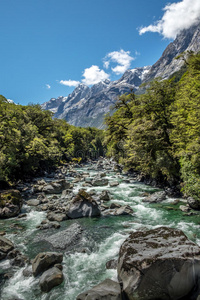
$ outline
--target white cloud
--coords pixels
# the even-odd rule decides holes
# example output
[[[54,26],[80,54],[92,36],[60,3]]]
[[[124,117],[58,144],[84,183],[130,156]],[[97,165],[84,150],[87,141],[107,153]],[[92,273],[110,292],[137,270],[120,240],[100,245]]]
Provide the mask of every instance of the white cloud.
[[[108,69],[110,64],[110,62],[108,61],[104,61],[103,65],[105,69]]]
[[[69,87],[74,86],[76,87],[79,83],[80,85],[80,82],[79,81],[71,80],[62,80],[60,81],[59,82],[59,83],[66,86],[71,86]]]
[[[87,85],[92,85],[109,78],[110,75],[105,72],[104,70],[100,70],[99,66],[93,65],[89,68],[86,68],[83,73],[84,80],[83,78],[82,81],[82,82]]]
[[[125,51],[122,49],[119,51],[115,51],[108,53],[104,59],[104,67],[108,67],[111,61],[112,62],[117,63],[117,66],[113,68],[112,67],[112,71],[118,75],[122,74],[129,68],[130,68],[132,60],[136,59],[134,58],[130,55],[130,51]]]
[[[46,84],[46,88],[49,89],[52,87],[48,84]]]
[[[161,34],[166,38],[175,38],[178,33],[183,29],[187,29],[193,25],[198,24],[199,21],[200,23],[200,0],[183,0],[179,2],[166,5],[164,9],[164,14],[161,20],[158,21],[152,25],[152,24],[146,27],[144,27],[140,28],[139,33],[140,35],[145,33],[148,32],[157,32]]]

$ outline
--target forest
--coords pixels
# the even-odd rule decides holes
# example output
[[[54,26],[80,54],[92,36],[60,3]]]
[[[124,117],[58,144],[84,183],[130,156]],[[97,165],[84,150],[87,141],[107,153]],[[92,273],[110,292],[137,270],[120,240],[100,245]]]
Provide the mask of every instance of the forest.
[[[44,174],[45,171],[49,172],[61,164],[72,161],[77,162],[84,161],[88,158],[95,158],[103,154],[103,147],[102,143],[103,137],[103,132],[95,128],[80,128],[69,125],[66,121],[58,119],[53,119],[53,114],[49,111],[42,110],[40,105],[29,105],[25,106],[9,103],[6,98],[0,96],[0,158],[0,181],[12,184],[21,179],[26,179],[40,174]]]

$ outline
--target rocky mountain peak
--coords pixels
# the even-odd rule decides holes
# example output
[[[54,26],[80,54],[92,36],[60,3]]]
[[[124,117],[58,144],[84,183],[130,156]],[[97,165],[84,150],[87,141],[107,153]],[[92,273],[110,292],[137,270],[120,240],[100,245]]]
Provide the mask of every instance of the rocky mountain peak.
[[[176,39],[167,46],[161,57],[151,68],[144,80],[145,82],[150,81],[157,77],[161,77],[161,78],[165,79],[169,78],[169,76],[180,69],[183,64],[183,60],[176,60],[175,58],[180,54],[183,52],[188,51],[194,51],[196,54],[200,49],[200,24],[198,24],[186,30],[181,31],[181,33],[177,35]]]

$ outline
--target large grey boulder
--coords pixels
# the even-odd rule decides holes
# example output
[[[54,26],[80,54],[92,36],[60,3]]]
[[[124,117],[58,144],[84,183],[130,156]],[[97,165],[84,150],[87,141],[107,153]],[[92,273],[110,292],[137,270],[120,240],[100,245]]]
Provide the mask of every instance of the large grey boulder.
[[[180,299],[195,300],[199,294],[200,290],[200,247],[189,240],[182,231],[169,228],[161,227],[156,229],[140,232],[131,233],[122,245],[120,249],[118,264],[118,276],[123,285],[123,290],[129,300],[151,300],[155,299],[164,300],[171,299],[176,300]]]
[[[119,283],[114,281],[110,279],[106,279],[101,283],[95,286],[91,289],[85,292],[84,292],[77,296],[76,300],[120,300],[122,299],[121,295],[121,291]]]
[[[70,204],[68,208],[67,215],[69,218],[73,219],[85,217],[93,217],[98,216],[102,213],[101,212],[100,208],[97,203],[88,193],[83,190],[80,190],[78,194],[74,197]]]
[[[35,277],[41,273],[42,273],[48,269],[55,264],[60,263],[61,263],[63,259],[63,255],[62,253],[52,252],[42,252],[44,253],[39,253],[35,258],[32,263],[32,268],[33,274]]]
[[[12,242],[6,238],[2,236],[0,236],[0,260],[4,259],[10,251],[14,249],[14,246]]]
[[[40,278],[39,284],[42,291],[47,293],[48,292],[53,288],[56,286],[60,285],[63,281],[64,277],[63,276],[62,270],[56,267],[53,267],[44,272]]]

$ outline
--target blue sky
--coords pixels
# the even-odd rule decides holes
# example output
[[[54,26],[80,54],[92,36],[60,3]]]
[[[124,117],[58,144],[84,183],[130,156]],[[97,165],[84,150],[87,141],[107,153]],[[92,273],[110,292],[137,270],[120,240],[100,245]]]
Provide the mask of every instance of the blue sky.
[[[162,0],[39,0],[0,0],[0,94],[21,104],[36,103],[42,103],[60,95],[67,96],[79,81],[89,85],[106,78],[113,80],[119,79],[127,68],[140,67],[153,64],[158,60],[166,46],[172,41],[180,28],[185,28],[191,25],[195,18],[199,18],[199,13],[194,16],[194,11],[191,12],[192,16],[188,24],[178,23],[176,31],[172,21],[176,16],[178,9],[177,5],[183,4],[186,12],[188,3],[194,2],[195,8],[200,12],[199,0],[166,1]],[[172,24],[170,32],[168,23]],[[163,12],[163,7],[169,6]]]

